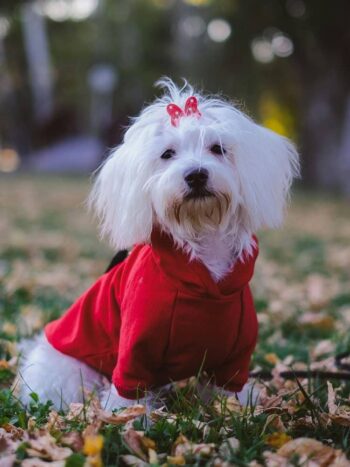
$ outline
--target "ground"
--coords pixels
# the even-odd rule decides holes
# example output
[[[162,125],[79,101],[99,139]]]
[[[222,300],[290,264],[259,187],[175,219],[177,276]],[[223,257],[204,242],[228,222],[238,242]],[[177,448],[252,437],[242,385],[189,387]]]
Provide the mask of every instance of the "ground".
[[[252,285],[260,324],[260,337],[252,365],[252,372],[272,373],[271,380],[251,379],[261,394],[260,402],[242,408],[232,399],[217,399],[205,405],[197,397],[195,379],[184,386],[175,386],[164,410],[145,417],[143,406],[112,415],[101,409],[92,395],[87,395],[85,406],[73,405],[69,414],[58,414],[33,394],[33,402],[26,412],[19,402],[13,384],[18,361],[17,340],[40,331],[44,323],[56,317],[103,271],[113,252],[98,239],[97,230],[84,204],[89,188],[88,178],[17,175],[0,178],[0,258],[0,465],[38,466],[178,465],[250,466],[325,465],[341,466],[350,465],[350,423],[349,374],[336,367],[333,356],[350,349],[350,227],[349,202],[337,198],[298,192],[293,195],[285,227],[277,232],[264,232],[259,235],[261,251]],[[288,378],[281,377],[286,370]],[[316,372],[331,372],[325,375]]]

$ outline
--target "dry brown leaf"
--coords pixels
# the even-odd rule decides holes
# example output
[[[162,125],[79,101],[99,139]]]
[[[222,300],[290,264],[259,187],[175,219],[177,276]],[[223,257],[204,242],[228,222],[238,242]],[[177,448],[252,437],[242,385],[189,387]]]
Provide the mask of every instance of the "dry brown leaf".
[[[29,445],[26,449],[27,454],[32,457],[37,457],[48,460],[57,461],[64,460],[72,454],[72,450],[70,448],[57,446],[56,441],[52,436],[47,433],[35,439],[28,440]]]
[[[336,396],[334,389],[332,385],[329,381],[327,381],[328,395],[327,402],[329,414],[334,415],[337,411],[337,406],[335,402]]]
[[[65,462],[64,460],[60,461],[52,461],[54,462],[48,461],[43,461],[42,459],[38,458],[29,458],[21,461],[21,466],[24,467],[47,467],[45,466],[54,467],[63,467],[65,466]]]
[[[69,406],[69,411],[66,417],[67,420],[76,420],[85,421],[88,423],[92,424],[97,421],[98,417],[98,413],[101,409],[99,400],[95,397],[93,397],[89,394],[87,394],[87,401],[85,404],[81,403],[71,403]]]
[[[145,467],[150,465],[146,462],[135,456],[131,455],[124,455],[122,456],[121,456],[124,463],[129,466],[136,467]]]
[[[131,451],[135,453],[138,457],[145,461],[147,461],[147,456],[145,452],[144,451],[144,446],[142,441],[143,435],[133,429],[130,429],[123,434],[123,439],[126,445],[128,446]]]
[[[329,302],[330,298],[327,293],[328,288],[324,277],[317,274],[315,274],[308,277],[306,287],[306,294],[310,309],[317,311],[325,307]]]
[[[333,423],[343,426],[349,427],[350,425],[350,413],[348,412],[346,413],[338,413],[330,416],[330,420],[331,419]]]
[[[213,443],[205,444],[207,443],[202,443],[198,444],[190,442],[184,435],[180,435],[175,442],[173,448],[173,454],[175,457],[180,456],[184,456],[188,454],[191,454],[207,456],[214,452],[215,448],[215,444]]]
[[[285,444],[277,451],[277,455],[288,459],[297,454],[299,455],[301,464],[309,460],[316,462],[316,465],[321,465],[323,466],[330,465],[341,452],[314,439],[308,438],[297,438]]]
[[[231,438],[228,438],[223,442],[219,448],[219,453],[222,457],[226,458],[231,456],[233,452],[239,451],[238,450],[240,446],[240,443],[238,439],[234,437],[229,437]]]
[[[261,434],[265,433],[267,426],[271,426],[275,428],[277,432],[285,432],[286,428],[280,416],[276,413],[273,413],[269,414],[266,420],[264,427]]]
[[[214,407],[218,414],[222,415],[229,416],[233,413],[235,413],[240,414],[242,411],[242,407],[240,403],[235,396],[231,396],[229,397],[224,397],[219,399],[214,402]]]
[[[321,330],[329,331],[333,330],[335,326],[335,322],[332,316],[328,315],[324,313],[316,313],[308,312],[300,316],[299,321],[300,324],[306,326],[315,328]]]
[[[169,464],[176,465],[184,465],[186,464],[186,460],[185,460],[184,456],[180,455],[178,456],[167,456],[167,461]]]
[[[25,433],[26,432],[22,429],[11,424],[7,423],[3,425],[2,426],[3,430],[4,430],[9,434],[11,439],[13,440],[17,440],[22,439]]]
[[[76,452],[81,451],[84,443],[81,434],[77,432],[68,432],[63,435],[60,439],[60,443],[67,446],[71,448]]]
[[[335,345],[331,340],[327,339],[323,340],[322,340],[312,349],[311,353],[311,357],[314,359],[319,358],[319,357],[324,355],[333,353],[335,349]]]
[[[14,441],[11,433],[7,433],[3,428],[0,428],[0,449],[1,459],[5,457],[9,457],[10,460],[12,453],[13,455],[16,451],[21,441],[17,440]]]
[[[53,430],[62,430],[66,427],[66,423],[63,416],[59,415],[55,410],[53,410],[49,413],[47,422],[45,425],[45,429],[46,429],[50,432]]]
[[[108,412],[101,409],[97,410],[97,417],[105,423],[120,425],[118,424],[124,424],[130,420],[132,420],[142,415],[146,415],[146,406],[139,404],[135,404],[135,405],[125,409],[120,412],[116,413]]]

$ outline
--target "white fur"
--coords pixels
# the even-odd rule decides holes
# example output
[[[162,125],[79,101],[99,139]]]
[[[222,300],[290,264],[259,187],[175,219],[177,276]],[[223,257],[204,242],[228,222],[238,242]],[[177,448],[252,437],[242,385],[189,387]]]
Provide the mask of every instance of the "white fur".
[[[51,400],[56,410],[67,410],[72,402],[83,402],[88,400],[91,394],[95,394],[99,399],[103,409],[111,411],[117,408],[132,406],[137,402],[145,405],[148,412],[161,406],[162,401],[159,395],[171,387],[171,383],[154,392],[150,392],[138,401],[127,399],[119,395],[116,387],[112,384],[102,375],[82,362],[58,351],[49,344],[43,333],[33,340],[33,347],[22,363],[17,380],[21,399],[24,404],[30,403],[31,399],[30,395],[33,391],[38,395],[41,401]],[[213,394],[231,396],[233,393],[209,384],[198,385],[199,393],[204,401],[210,400]],[[257,394],[248,383],[241,392],[236,395],[242,404],[247,405],[251,402],[255,403],[257,399]]]
[[[293,177],[298,175],[298,155],[290,141],[255,123],[226,100],[197,95],[201,117],[185,117],[181,119],[178,127],[172,127],[165,105],[173,102],[183,108],[186,100],[194,91],[189,85],[180,90],[169,80],[164,80],[159,83],[169,91],[163,97],[144,109],[126,132],[123,143],[111,154],[100,170],[89,202],[96,210],[101,222],[101,234],[109,238],[115,249],[127,248],[137,243],[148,243],[153,228],[157,223],[172,236],[180,247],[185,248],[193,258],[198,258],[207,266],[215,280],[221,279],[231,268],[235,259],[245,251],[251,252],[251,235],[262,227],[277,227],[282,223],[284,208]],[[185,197],[189,190],[183,176],[191,170],[205,167],[209,172],[209,187],[214,194],[225,193],[232,201],[219,224],[207,217],[200,219],[200,228],[194,228],[189,215],[183,217],[181,224],[176,223],[169,213],[174,203],[186,205]],[[213,144],[222,144],[226,151],[225,156],[214,156],[209,149]],[[168,147],[176,151],[175,158],[164,160],[159,157]],[[185,213],[198,213],[199,204],[207,201],[199,200],[190,204]]]
[[[201,117],[182,117],[177,128],[171,125],[165,106],[172,102],[183,108],[187,98],[195,93],[188,84],[179,90],[170,80],[166,79],[158,83],[168,91],[163,97],[144,109],[126,132],[123,143],[113,152],[99,171],[90,200],[100,219],[102,236],[108,236],[115,249],[125,249],[136,243],[149,243],[152,230],[156,225],[171,235],[178,246],[205,264],[214,279],[218,281],[228,273],[237,259],[245,252],[250,253],[252,246],[252,234],[262,227],[277,227],[282,223],[284,209],[293,177],[298,176],[298,157],[294,146],[286,139],[258,125],[227,101],[195,94],[198,100]],[[57,351],[43,337],[29,354],[22,367],[22,400],[28,403],[30,391],[38,393],[41,399],[52,399],[56,407],[83,400],[82,384],[89,391],[96,390],[104,404],[109,408],[131,405],[132,401],[122,398],[106,379],[83,363]],[[209,172],[208,187],[215,197],[188,201],[189,188],[184,178],[188,171],[204,168]],[[215,144],[222,145],[227,152],[221,156],[211,154],[210,147]],[[160,157],[168,148],[177,151],[173,159],[165,160]],[[150,407],[154,402],[151,393],[144,401]],[[247,399],[247,389],[241,393],[242,401]]]

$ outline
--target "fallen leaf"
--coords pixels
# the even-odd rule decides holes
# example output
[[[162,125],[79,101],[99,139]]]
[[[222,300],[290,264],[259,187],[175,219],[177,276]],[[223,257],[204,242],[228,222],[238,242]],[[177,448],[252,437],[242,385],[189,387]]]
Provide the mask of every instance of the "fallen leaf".
[[[64,467],[66,463],[64,460],[60,461],[52,461],[54,462],[48,461],[43,461],[42,459],[38,458],[29,458],[21,461],[21,466],[24,467],[47,467],[45,466],[54,467]],[[1,466],[4,467],[6,466]]]
[[[169,464],[176,465],[184,465],[186,464],[186,460],[185,460],[184,456],[180,455],[176,456],[167,456],[167,461]]]
[[[29,445],[26,449],[27,454],[32,457],[37,457],[48,460],[57,461],[64,460],[72,454],[72,450],[70,448],[57,446],[56,441],[50,434],[47,433],[35,439],[30,439],[28,442]]]
[[[335,399],[336,397],[334,389],[332,385],[329,381],[327,381],[328,395],[327,402],[329,414],[334,415],[337,411],[337,406],[335,402]]]
[[[288,459],[297,454],[300,456],[299,463],[301,464],[307,461],[313,461],[322,466],[330,465],[331,463],[341,452],[314,439],[308,438],[297,438],[286,443],[277,451],[277,455]]]
[[[226,458],[231,456],[234,452],[238,451],[239,447],[240,447],[240,443],[238,439],[234,437],[229,437],[231,438],[228,438],[223,442],[219,448],[219,453],[222,457]]]
[[[105,423],[120,425],[118,424],[124,424],[130,420],[132,420],[142,415],[146,415],[146,408],[144,405],[136,404],[135,405],[125,409],[120,412],[116,413],[105,411],[100,408],[97,412],[97,417]]]
[[[179,435],[173,446],[173,454],[175,457],[180,456],[184,456],[190,454],[208,456],[215,450],[215,443],[202,443],[198,444],[190,442],[184,435]]]
[[[271,447],[277,449],[281,447],[293,439],[288,435],[284,432],[275,432],[265,437],[265,443]]]
[[[335,345],[331,340],[327,339],[323,340],[322,340],[312,349],[311,353],[311,357],[314,359],[318,358],[321,356],[333,353],[335,349]]]
[[[326,281],[324,277],[318,274],[314,274],[309,276],[307,280],[306,289],[306,294],[310,309],[317,311],[325,307],[329,302],[330,297],[328,296],[327,291],[328,290]]]
[[[71,448],[76,452],[81,451],[83,447],[84,443],[83,439],[80,433],[74,431],[72,432],[68,432],[63,434],[63,435],[60,439],[60,443],[67,446]]]
[[[93,435],[91,436],[86,436],[84,440],[83,453],[89,456],[95,456],[100,453],[103,447],[104,441],[103,436],[101,435]]]
[[[299,319],[300,324],[320,330],[329,331],[333,330],[335,326],[335,322],[332,316],[328,315],[324,313],[316,313],[318,314],[307,312],[302,315]]]
[[[264,360],[267,362],[273,365],[276,365],[280,360],[278,356],[274,353],[267,353],[266,355],[265,353]]]
[[[122,456],[121,456],[124,463],[129,466],[136,467],[145,467],[150,465],[146,462],[135,456],[131,455],[124,455]]]
[[[214,407],[218,414],[222,415],[229,416],[233,413],[235,413],[240,414],[242,411],[242,407],[240,403],[236,398],[235,396],[232,396],[228,397],[224,397],[219,399],[214,402]]]
[[[144,436],[140,434],[140,433],[133,429],[128,429],[123,435],[123,440],[130,450],[135,453],[138,457],[145,461],[147,461],[147,456],[145,452],[144,451],[144,446],[142,442],[142,437]]]

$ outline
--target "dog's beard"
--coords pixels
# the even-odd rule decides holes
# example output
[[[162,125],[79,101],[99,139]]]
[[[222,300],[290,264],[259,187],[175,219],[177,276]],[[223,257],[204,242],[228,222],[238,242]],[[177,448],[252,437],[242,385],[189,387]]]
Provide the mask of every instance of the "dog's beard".
[[[166,214],[167,220],[177,231],[182,230],[189,238],[195,238],[207,232],[214,231],[227,220],[227,215],[231,205],[231,198],[228,194],[222,193],[208,195],[207,196],[195,198],[190,198],[186,197],[181,200],[177,200],[172,203],[168,209]]]

